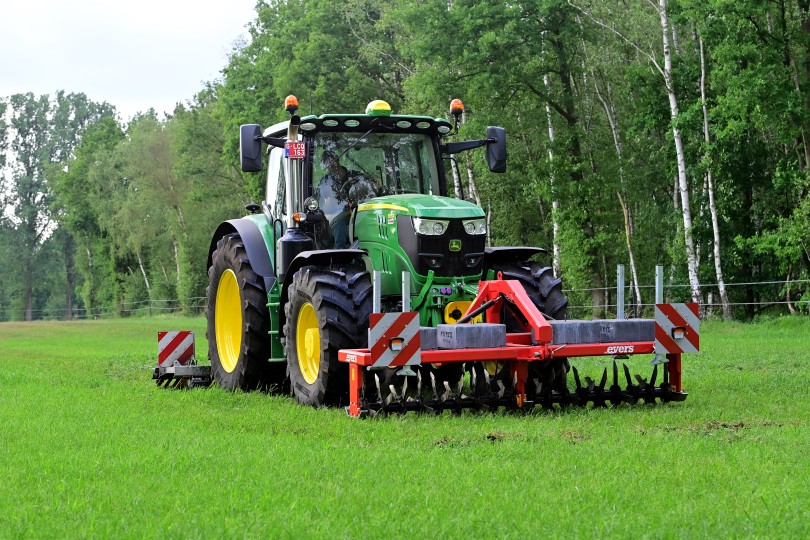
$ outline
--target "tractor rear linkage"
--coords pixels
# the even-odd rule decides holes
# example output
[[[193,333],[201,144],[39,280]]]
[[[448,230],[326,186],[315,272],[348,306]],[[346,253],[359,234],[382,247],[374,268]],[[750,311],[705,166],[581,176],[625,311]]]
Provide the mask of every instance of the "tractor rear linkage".
[[[586,329],[592,325],[627,323],[631,321],[547,321],[530,299],[518,281],[496,280],[480,282],[478,294],[460,321],[468,321],[482,312],[486,312],[486,325],[467,325],[464,332],[456,325],[439,325],[438,329],[422,328],[413,336],[407,336],[406,323],[414,318],[414,312],[402,312],[402,324],[391,324],[386,332],[375,332],[373,328],[382,315],[372,314],[369,349],[341,349],[338,360],[349,363],[349,406],[345,409],[350,416],[359,417],[384,412],[426,411],[441,413],[444,409],[460,413],[462,409],[493,410],[498,408],[531,410],[537,404],[544,408],[592,403],[596,407],[626,403],[684,401],[688,394],[682,391],[681,352],[696,351],[698,346],[697,306],[693,304],[657,304],[656,322],[636,320],[631,322],[643,323],[642,339],[607,341],[573,337],[559,344],[554,338],[555,329],[564,336],[565,325],[577,325],[575,330]],[[439,348],[432,332],[458,332],[458,337],[471,336],[467,343],[481,343],[475,336],[489,329],[505,331],[505,325],[500,324],[503,306],[522,314],[527,323],[527,332],[505,333],[506,342],[496,346],[468,347],[461,338],[454,348]],[[415,375],[415,393],[408,394],[408,376],[399,392],[391,385],[387,398],[367,400],[364,388],[364,370],[399,368],[398,374]],[[576,368],[572,367],[576,388],[570,392],[564,383],[570,357],[613,356],[612,383],[608,386],[608,368],[598,382],[585,376],[584,385]],[[466,362],[470,373],[470,395],[464,395],[464,377],[454,389],[444,382],[444,388],[438,388],[431,369],[420,369],[430,364],[437,365]],[[628,354],[648,354],[657,353],[650,382],[638,375],[634,384],[627,366],[623,369],[626,386],[621,387],[617,359],[628,358]],[[483,362],[505,363],[509,375],[495,380],[483,366]],[[530,364],[548,367],[543,381],[531,376]],[[663,382],[656,387],[659,364],[663,364]],[[432,388],[432,398],[424,398],[422,387]],[[379,376],[375,376],[377,396],[382,396]],[[671,321],[661,322],[663,312]],[[555,376],[563,380],[553,385]],[[480,384],[479,377],[486,378],[485,384]],[[410,366],[420,366],[415,373]]]

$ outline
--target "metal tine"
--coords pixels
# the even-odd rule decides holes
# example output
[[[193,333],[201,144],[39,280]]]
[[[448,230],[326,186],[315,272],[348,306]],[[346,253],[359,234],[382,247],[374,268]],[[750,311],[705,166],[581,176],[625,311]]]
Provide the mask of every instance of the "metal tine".
[[[581,406],[586,406],[589,399],[589,389],[585,386],[582,385],[580,378],[579,373],[576,367],[572,365],[572,370],[574,373],[575,384],[576,386],[575,393]],[[589,377],[585,377],[586,385],[588,384]]]
[[[631,404],[635,404],[638,400],[639,396],[639,388],[635,385],[633,383],[630,371],[627,365],[623,363],[624,372],[627,384],[627,393]]]
[[[399,400],[399,397],[396,391],[395,386],[394,384],[389,384],[389,391],[390,391],[389,395],[385,398],[384,403],[385,407],[386,406],[390,404],[395,400]]]
[[[471,387],[472,393],[474,398],[478,399],[477,375],[477,366],[473,365],[470,370],[471,378]]]
[[[433,392],[433,396],[435,400],[439,400],[438,392],[436,386],[436,382],[435,375],[431,370],[430,374]]]
[[[649,384],[646,379],[642,378],[640,374],[636,374],[636,379],[639,383],[640,392],[642,398],[646,404],[655,404],[654,391],[654,386]]]
[[[502,381],[500,379],[496,381],[496,382],[499,388],[498,393],[497,392],[498,399],[502,399],[504,397],[506,388]]]
[[[624,371],[628,388],[633,386],[632,378],[628,367],[626,364],[623,364]]]
[[[378,394],[377,395],[378,404],[384,405],[383,400],[380,383],[379,375],[376,373],[374,373],[375,382]]]
[[[572,366],[572,370],[573,370],[576,387],[576,390],[578,391],[583,388],[581,382],[577,368],[574,366]]]
[[[595,381],[588,376],[586,376],[585,379],[586,384],[589,392],[593,392],[595,387]]]
[[[654,367],[651,377],[650,384],[648,388],[648,399],[645,399],[646,402],[651,403],[655,403],[655,384],[657,379],[658,371],[658,363]]]
[[[623,399],[623,395],[618,379],[618,369],[616,361],[614,359],[612,368],[613,372],[613,383],[609,389],[609,399],[612,405],[617,406],[622,403]]]
[[[599,384],[596,388],[594,397],[592,399],[595,407],[607,407],[605,396],[605,386],[607,382],[608,375],[606,367],[604,370]]]
[[[445,391],[440,400],[443,402],[449,399],[452,394],[452,391],[450,386],[449,381],[445,380],[446,381],[443,381],[445,387]]]

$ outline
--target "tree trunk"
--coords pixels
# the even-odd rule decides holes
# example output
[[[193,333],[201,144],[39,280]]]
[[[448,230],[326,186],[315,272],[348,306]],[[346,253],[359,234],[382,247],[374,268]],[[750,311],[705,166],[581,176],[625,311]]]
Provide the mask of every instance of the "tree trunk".
[[[453,176],[455,193],[455,198],[459,200],[463,200],[463,193],[460,174],[459,175],[458,165],[455,156],[451,154],[450,158],[451,168]]]
[[[616,192],[618,197],[623,211],[625,227],[625,236],[628,252],[631,271],[633,292],[634,292],[636,303],[636,307],[633,312],[634,317],[638,317],[640,314],[641,306],[642,302],[635,262],[631,241],[630,222],[629,211],[620,193]]]
[[[603,107],[610,126],[619,165],[619,172],[621,189],[623,193],[626,193],[626,183],[623,162],[623,148],[618,126],[612,101],[608,101],[610,97],[609,86],[607,86],[607,100],[602,94],[599,88],[598,79],[594,77],[594,87],[596,95]],[[633,312],[633,316],[639,316],[642,302],[638,279],[638,275],[632,245],[631,219],[629,210],[625,203],[621,193],[617,192],[617,194],[623,213],[625,225],[625,236],[629,259],[633,289],[636,307]]]
[[[65,309],[65,320],[72,320],[75,281],[73,257],[69,242],[73,241],[70,235],[65,235],[64,245],[65,269],[66,284],[65,297],[66,306]]]
[[[492,214],[491,207],[491,202],[488,202],[488,208],[486,218],[486,246],[489,247],[491,246],[491,218]]]
[[[176,283],[178,286],[181,276],[181,266],[179,252],[179,247],[176,236],[172,234],[172,240],[174,251],[176,266],[177,275],[176,278]]]
[[[554,157],[553,147],[555,140],[555,131],[552,116],[551,107],[547,101],[545,105],[546,110],[549,138],[548,155],[550,166],[550,171],[549,179],[552,195],[552,210],[551,214],[552,224],[552,269],[555,277],[559,277],[561,272],[560,263],[559,224],[559,216],[560,202],[555,193],[555,178],[553,165]],[[550,92],[550,79],[548,74],[545,74],[543,80],[547,92]]]
[[[706,177],[713,234],[713,257],[724,320],[731,320],[731,311],[722,271],[720,244],[719,222],[714,191],[712,170],[710,166],[706,172]],[[706,93],[706,68],[704,42],[700,36],[699,41],[701,72],[701,99],[703,115],[704,139],[708,149],[710,142],[710,137]]]
[[[136,251],[136,256],[138,261],[139,267],[143,277],[147,291],[147,294],[150,301],[150,306],[152,299],[151,289],[147,274],[145,271],[144,265],[139,251]]]
[[[468,188],[471,196],[478,206],[481,207],[481,200],[477,188],[472,162],[472,156],[471,152],[467,152],[465,159],[465,163],[468,180]],[[462,125],[466,123],[466,110],[463,110],[462,115]]]
[[[678,182],[681,200],[685,245],[692,301],[700,304],[701,296],[696,254],[694,241],[692,233],[692,219],[691,215],[685,153],[681,132],[677,124],[679,114],[678,103],[672,73],[672,56],[669,41],[669,24],[667,12],[667,0],[659,0],[659,13],[662,30],[662,36],[664,55],[664,78],[669,101],[672,124],[672,131],[676,149],[678,176]]]
[[[471,155],[467,155],[465,160],[466,168],[468,179],[468,185],[470,193],[473,198],[478,206],[481,207],[481,200],[478,192],[476,183],[472,164]]]

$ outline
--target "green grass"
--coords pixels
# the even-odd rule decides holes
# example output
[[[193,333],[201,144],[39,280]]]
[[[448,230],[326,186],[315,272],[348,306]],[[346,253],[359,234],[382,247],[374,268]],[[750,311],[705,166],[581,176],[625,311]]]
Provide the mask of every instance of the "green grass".
[[[83,322],[0,323],[0,537],[70,538],[74,537],[517,538],[571,537],[678,538],[709,537],[805,538],[810,536],[810,360],[810,318],[787,318],[755,324],[705,323],[702,331],[702,353],[684,357],[684,386],[691,394],[685,403],[521,415],[408,416],[369,420],[350,420],[342,410],[304,408],[286,397],[226,392],[216,388],[183,392],[155,388],[148,370],[155,362],[158,329],[195,329],[200,357],[206,349],[203,319],[155,318]],[[648,357],[634,363],[649,375]],[[593,376],[598,367],[582,367]]]

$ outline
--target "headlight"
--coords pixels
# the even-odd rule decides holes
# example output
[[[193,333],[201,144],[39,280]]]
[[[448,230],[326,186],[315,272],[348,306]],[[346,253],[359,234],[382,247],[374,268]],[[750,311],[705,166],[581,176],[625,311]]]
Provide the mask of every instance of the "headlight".
[[[467,234],[474,235],[486,235],[486,218],[479,218],[481,219],[464,220],[463,222],[464,228]]]
[[[315,212],[319,207],[319,203],[317,198],[313,197],[309,197],[305,200],[304,205],[305,209],[310,212]]]
[[[448,227],[449,222],[444,220],[438,220],[419,218],[413,218],[413,225],[416,232],[421,235],[439,236],[445,233]]]

